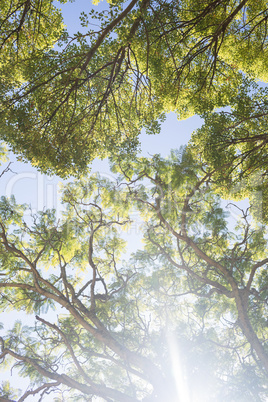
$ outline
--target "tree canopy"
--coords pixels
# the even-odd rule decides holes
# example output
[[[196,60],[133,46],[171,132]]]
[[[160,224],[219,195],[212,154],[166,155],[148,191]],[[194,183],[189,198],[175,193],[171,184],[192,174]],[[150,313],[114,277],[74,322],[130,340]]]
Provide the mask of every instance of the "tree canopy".
[[[45,172],[56,173],[62,176],[79,173],[96,157],[102,158],[119,153],[133,153],[137,148],[137,137],[143,127],[150,133],[157,133],[164,112],[173,110],[181,118],[228,105],[235,96],[242,79],[242,73],[254,78],[266,80],[267,64],[267,1],[240,0],[190,1],[134,0],[130,2],[110,1],[102,11],[86,10],[81,15],[82,31],[71,36],[63,29],[61,16],[50,1],[7,2],[3,7],[2,67],[3,81],[0,98],[1,106],[1,136],[15,151]],[[252,70],[251,59],[256,60]]]
[[[151,159],[142,158],[130,166],[128,162],[117,163],[114,169],[118,171],[118,181],[111,182],[96,175],[69,183],[63,190],[62,198],[66,208],[61,220],[56,222],[54,210],[40,212],[27,222],[23,217],[24,206],[2,197],[1,204],[1,308],[23,311],[35,317],[34,328],[16,321],[13,329],[1,337],[1,359],[31,381],[31,386],[21,394],[6,384],[2,388],[2,396],[22,402],[34,394],[45,400],[84,400],[124,401],[216,401],[265,401],[267,396],[266,377],[268,369],[268,360],[266,344],[267,330],[267,238],[266,227],[251,222],[249,211],[238,210],[240,215],[235,228],[231,228],[226,212],[222,209],[220,197],[211,190],[209,183],[210,173],[185,150],[173,152],[167,161],[156,156]],[[126,239],[123,231],[130,227],[133,207],[141,218],[144,247],[125,259],[124,250]],[[56,308],[56,315],[54,321],[45,314]],[[179,364],[175,359],[179,352]],[[178,363],[183,374],[179,374]]]
[[[267,32],[268,10],[266,1],[240,0],[112,0],[93,10],[84,10],[81,15],[81,32],[69,34],[60,11],[52,0],[12,0],[0,3],[0,138],[24,161],[29,161],[41,171],[63,177],[74,176],[61,190],[64,209],[59,218],[52,208],[27,216],[30,206],[17,204],[14,196],[0,198],[0,312],[14,311],[21,316],[10,329],[0,328],[0,367],[14,373],[14,379],[0,383],[0,400],[21,402],[33,399],[40,401],[175,402],[265,402],[268,397],[267,382],[268,368],[267,331],[268,326],[267,223],[268,202],[267,177],[267,89],[257,83],[259,79],[267,81]],[[204,120],[203,126],[194,132],[188,145],[172,152],[168,159],[156,154],[149,158],[137,157],[138,136],[143,128],[150,134],[159,133],[165,114],[173,110],[181,120],[198,113]],[[93,159],[109,157],[114,181],[87,172]],[[241,207],[238,201],[247,197],[251,206]],[[0,159],[5,159],[6,147],[0,143]],[[228,207],[236,214],[235,223],[229,218]],[[128,236],[134,226],[138,234],[136,239]],[[0,173],[0,179],[11,168],[8,164]],[[16,382],[17,377],[25,380],[25,386]]]
[[[193,134],[190,147],[194,150],[196,156],[201,155],[203,159],[214,171],[213,177],[215,185],[215,190],[225,197],[238,200],[242,198],[249,197],[252,207],[252,211],[259,220],[267,223],[268,202],[267,183],[267,150],[267,88],[259,88],[257,84],[245,80],[244,84],[239,88],[239,93],[235,98],[231,108],[215,112],[209,112],[204,114],[205,122],[202,127]]]

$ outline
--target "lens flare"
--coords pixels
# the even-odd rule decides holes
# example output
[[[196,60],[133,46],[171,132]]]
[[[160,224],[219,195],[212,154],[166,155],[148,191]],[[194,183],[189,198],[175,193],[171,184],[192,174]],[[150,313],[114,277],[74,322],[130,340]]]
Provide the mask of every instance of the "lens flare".
[[[180,353],[176,339],[173,333],[167,333],[167,340],[170,357],[172,367],[172,372],[175,383],[176,391],[178,399],[178,402],[191,402],[187,380],[187,376],[184,375],[180,357]]]

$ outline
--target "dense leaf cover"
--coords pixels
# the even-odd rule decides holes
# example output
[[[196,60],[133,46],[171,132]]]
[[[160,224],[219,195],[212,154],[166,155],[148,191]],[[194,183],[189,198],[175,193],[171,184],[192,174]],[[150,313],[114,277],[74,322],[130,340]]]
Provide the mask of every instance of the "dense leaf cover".
[[[84,10],[81,17],[82,31],[69,36],[63,26],[59,11],[55,9],[50,0],[18,1],[3,4],[2,34],[0,43],[2,47],[1,64],[2,87],[0,96],[1,114],[1,137],[9,143],[15,151],[45,172],[55,172],[63,177],[80,172],[96,157],[102,158],[123,152],[132,153],[138,148],[137,137],[143,127],[150,133],[157,133],[164,112],[173,110],[182,118],[231,104],[236,94],[244,73],[249,77],[265,80],[267,72],[267,2],[251,0],[227,0],[201,1],[197,0],[171,1],[153,0],[111,1],[100,11]],[[251,63],[254,58],[254,69]]]
[[[204,125],[193,134],[190,147],[207,162],[214,171],[215,190],[225,197],[238,200],[244,198],[249,197],[255,217],[261,221],[267,223],[268,209],[267,176],[268,172],[267,167],[268,140],[267,131],[268,115],[267,88],[259,88],[257,84],[245,80],[239,90],[239,94],[235,98],[231,108],[216,112],[204,113],[205,121]]]

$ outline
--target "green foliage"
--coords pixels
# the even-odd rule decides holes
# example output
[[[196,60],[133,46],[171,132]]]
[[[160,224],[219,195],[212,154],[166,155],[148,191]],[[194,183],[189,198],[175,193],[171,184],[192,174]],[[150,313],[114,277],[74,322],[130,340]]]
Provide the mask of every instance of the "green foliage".
[[[266,222],[268,208],[267,187],[267,88],[260,88],[255,84],[245,79],[239,90],[239,94],[232,100],[231,109],[205,114],[205,124],[193,134],[190,146],[196,156],[201,157],[213,171],[214,189],[226,198],[240,200],[249,196],[253,215],[261,222]]]
[[[114,401],[167,401],[176,401],[180,398],[209,401],[221,400],[266,401],[265,374],[267,367],[267,353],[265,346],[267,327],[265,316],[267,305],[267,229],[250,223],[248,214],[244,212],[234,228],[229,227],[228,216],[222,207],[219,195],[214,193],[210,184],[210,173],[187,149],[181,148],[165,160],[158,155],[150,159],[140,158],[129,165],[129,161],[115,161],[113,169],[118,171],[118,180],[111,182],[96,175],[82,178],[66,185],[61,194],[65,209],[60,220],[56,220],[55,211],[43,211],[25,220],[23,213],[25,206],[16,205],[14,200],[1,199],[1,241],[0,264],[1,310],[14,310],[35,316],[35,327],[26,326],[17,321],[12,329],[1,337],[1,360],[31,382],[31,393],[21,393],[21,399],[38,394],[43,401],[60,398],[66,389],[71,400],[89,400],[94,397]],[[126,235],[124,231],[129,229],[134,210],[142,221],[143,248],[129,255],[125,253]],[[180,396],[178,362],[188,388],[188,395]]]
[[[3,16],[2,63],[0,69],[3,82],[0,95],[1,113],[1,136],[23,160],[28,160],[44,172],[58,174],[62,177],[81,174],[92,160],[98,158],[112,157],[116,154],[128,154],[131,160],[138,147],[138,135],[143,127],[150,134],[159,132],[163,113],[174,110],[180,120],[196,113],[201,114],[230,104],[242,82],[243,74],[265,79],[267,39],[266,35],[267,13],[266,2],[227,0],[211,2],[192,0],[164,2],[143,0],[127,3],[121,0],[108,2],[105,9],[84,10],[81,15],[82,32],[77,32],[70,38],[63,28],[61,16],[49,0],[40,2],[8,2],[3,6]],[[97,20],[97,30],[91,28],[92,21]],[[251,66],[254,60],[254,75]]]
[[[0,49],[0,70],[2,79],[1,84],[1,96],[5,96],[5,92],[9,91],[24,82],[26,77],[24,75],[23,61],[31,57],[35,57],[42,52],[46,51],[53,46],[55,42],[58,38],[63,28],[62,19],[61,15],[58,9],[53,5],[51,0],[31,1],[26,1],[16,0],[14,1],[1,2],[0,8],[1,18],[0,22],[1,26]]]
[[[2,383],[2,386],[0,386],[0,396],[1,396],[3,401],[13,401],[15,400],[11,398],[16,398],[18,394],[17,393],[15,389],[10,386],[10,382],[8,381],[6,381]]]
[[[7,148],[5,144],[4,143],[0,143],[0,161],[2,162],[6,162],[7,160]]]
[[[74,401],[104,400],[117,402],[238,401],[267,401],[267,302],[268,298],[267,219],[268,210],[267,161],[267,90],[259,88],[251,79],[267,79],[267,5],[264,0],[170,1],[109,1],[104,9],[81,13],[82,31],[69,37],[63,26],[61,14],[49,0],[17,1],[0,4],[1,136],[24,161],[28,160],[42,172],[81,176],[93,159],[109,157],[117,180],[112,182],[97,175],[84,176],[69,183],[62,189],[62,199],[65,209],[57,220],[55,210],[45,210],[29,217],[25,217],[26,205],[18,205],[13,198],[0,197],[0,311],[16,311],[31,318],[33,325],[27,326],[18,321],[0,339],[0,362],[31,383],[27,390],[15,391],[7,381],[0,386],[1,398],[15,398],[21,401],[35,395],[40,400],[63,400],[65,393]],[[197,113],[205,118],[204,125],[194,134],[188,147],[172,151],[170,157],[134,158],[138,145],[138,135],[143,127],[149,135],[159,132],[164,113],[173,110],[181,120]],[[235,225],[231,225],[228,214],[222,205],[222,198],[238,199],[249,197],[251,208],[245,211],[236,206],[239,215]],[[139,228],[144,247],[129,254],[127,242],[135,214],[142,223]],[[97,20],[98,28],[91,29],[92,20]],[[5,151],[1,144],[0,158],[4,158]],[[252,58],[256,61],[252,71]]]
[[[229,63],[233,69],[239,69],[248,75],[263,81],[267,82],[268,78],[267,73],[267,19],[267,3],[263,0],[256,2],[247,2],[246,10],[246,14],[243,15],[243,20],[238,18],[234,22],[233,30],[237,33],[234,35],[230,34],[225,40],[222,46],[221,53],[222,58]],[[253,66],[252,60],[254,60],[254,69]],[[240,15],[242,16],[242,11]]]

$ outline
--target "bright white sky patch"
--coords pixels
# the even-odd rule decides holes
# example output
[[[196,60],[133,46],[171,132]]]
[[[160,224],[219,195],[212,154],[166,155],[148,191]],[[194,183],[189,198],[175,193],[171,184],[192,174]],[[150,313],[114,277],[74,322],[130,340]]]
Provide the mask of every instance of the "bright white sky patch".
[[[186,374],[184,374],[183,369],[181,362],[180,353],[178,345],[175,337],[173,333],[169,332],[167,335],[167,340],[170,357],[172,368],[172,372],[175,382],[176,389],[178,398],[178,402],[191,402]]]

